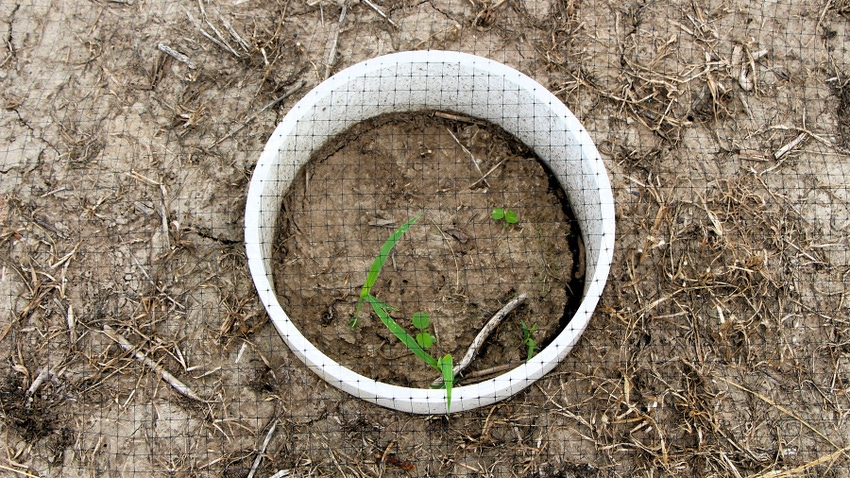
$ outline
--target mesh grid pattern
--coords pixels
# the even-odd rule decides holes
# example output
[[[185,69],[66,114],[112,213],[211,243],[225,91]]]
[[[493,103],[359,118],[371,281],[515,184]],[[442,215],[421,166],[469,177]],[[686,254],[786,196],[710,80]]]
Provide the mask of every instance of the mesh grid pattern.
[[[73,2],[17,0],[0,4],[0,329],[0,438],[4,445],[0,473],[12,476],[782,476],[850,476],[850,325],[847,318],[850,114],[847,43],[850,8],[846,1],[697,2],[456,0],[359,2],[238,0]],[[366,403],[322,381],[289,350],[262,307],[248,271],[243,229],[248,183],[265,145],[288,110],[330,74],[381,54],[428,49],[462,51],[502,62],[541,83],[576,114],[600,152],[614,191],[618,234],[609,281],[580,341],[555,369],[510,399],[448,417],[411,415]],[[535,161],[526,149],[509,160],[491,153],[498,141],[478,119],[431,116],[432,130],[398,120],[390,137],[368,132],[349,137],[361,164],[340,163],[327,151],[328,172],[341,172],[345,188],[292,204],[286,195],[274,260],[299,260],[280,292],[291,316],[320,322],[316,342],[329,348],[378,347],[351,367],[368,376],[424,387],[435,375],[364,312],[362,328],[353,332],[347,324],[371,260],[393,229],[425,209],[425,216],[402,238],[374,290],[378,297],[401,309],[393,315],[411,331],[410,313],[424,309],[432,314],[438,346],[459,356],[483,322],[520,291],[533,295],[498,330],[472,371],[524,362],[519,321],[539,322],[536,338],[543,346],[567,319],[538,313],[539,304],[576,284],[572,263],[557,271],[552,250],[579,262],[583,246],[525,201],[532,189],[510,190],[520,178],[549,193],[550,177],[522,168]],[[317,159],[295,179],[309,194],[324,177]],[[487,260],[510,270],[475,268],[485,241],[502,237]],[[520,222],[510,227],[489,217],[494,207],[513,208]],[[471,318],[473,325],[446,327],[440,308]],[[309,202],[321,212],[312,224],[303,215]],[[375,366],[396,365],[393,377],[381,378]],[[527,281],[510,279],[519,266],[531,269]],[[498,105],[506,118],[517,115],[517,104]],[[320,134],[307,140],[317,147],[333,140]],[[571,307],[568,294],[552,310]],[[550,211],[563,212],[555,192]],[[459,197],[478,202],[459,210]],[[375,157],[397,169],[377,169]]]

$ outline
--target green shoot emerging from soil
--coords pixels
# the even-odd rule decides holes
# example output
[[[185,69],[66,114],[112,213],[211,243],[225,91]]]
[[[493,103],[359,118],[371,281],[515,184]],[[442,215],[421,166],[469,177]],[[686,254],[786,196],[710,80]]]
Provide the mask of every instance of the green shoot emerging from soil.
[[[538,347],[532,337],[532,335],[536,329],[537,325],[538,324],[534,324],[529,327],[525,321],[522,321],[521,324],[523,339],[523,343],[527,348],[527,361],[531,359]]]
[[[518,217],[517,213],[509,209],[505,208],[494,208],[491,214],[492,219],[497,220],[504,220],[506,227],[512,224],[516,224],[518,221]]]
[[[349,324],[351,328],[357,328],[360,309],[364,301],[368,303],[382,322],[412,353],[437,370],[441,373],[446,393],[447,413],[450,413],[451,395],[454,378],[452,356],[448,354],[440,358],[435,358],[426,351],[433,346],[435,339],[427,330],[430,324],[430,317],[424,312],[413,313],[412,320],[413,325],[417,331],[416,338],[412,336],[390,316],[390,311],[398,310],[372,296],[371,290],[377,280],[379,274],[391,251],[402,236],[423,214],[420,213],[396,230],[383,245],[371,266],[357,302],[354,316]]]

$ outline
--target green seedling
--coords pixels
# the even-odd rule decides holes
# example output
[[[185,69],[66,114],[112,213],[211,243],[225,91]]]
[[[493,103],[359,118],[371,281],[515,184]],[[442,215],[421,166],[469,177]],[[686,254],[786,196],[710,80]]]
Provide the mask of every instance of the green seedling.
[[[531,359],[538,347],[532,337],[532,335],[536,329],[537,325],[538,324],[534,324],[529,327],[525,321],[522,321],[521,324],[523,339],[523,343],[527,348],[527,361]]]
[[[447,412],[450,412],[452,390],[454,379],[452,355],[448,354],[440,358],[435,358],[426,351],[433,346],[435,339],[427,330],[430,324],[430,318],[425,312],[418,312],[412,315],[412,323],[417,332],[415,337],[409,334],[390,314],[395,308],[376,298],[371,292],[384,264],[393,248],[403,235],[423,214],[420,213],[396,230],[383,245],[371,266],[357,302],[354,316],[350,323],[351,328],[356,328],[358,324],[359,313],[363,302],[367,302],[388,330],[402,342],[411,352],[422,360],[429,366],[434,368],[440,372],[443,378],[443,386],[446,391]]]
[[[360,296],[356,305],[355,313],[350,323],[350,327],[353,329],[357,327],[358,323],[360,309],[364,300],[369,296],[371,290],[377,280],[379,274],[391,251],[396,244],[407,230],[421,217],[422,212],[398,228],[387,240],[381,248],[378,254],[374,260],[367,275],[366,280],[362,288]]]
[[[491,218],[495,220],[504,220],[506,226],[518,223],[518,217],[517,213],[509,209],[505,208],[494,208],[491,214]]]
[[[425,312],[418,312],[413,314],[412,321],[413,325],[417,330],[416,341],[422,348],[426,350],[430,349],[435,341],[435,339],[427,330],[430,323],[430,318]]]

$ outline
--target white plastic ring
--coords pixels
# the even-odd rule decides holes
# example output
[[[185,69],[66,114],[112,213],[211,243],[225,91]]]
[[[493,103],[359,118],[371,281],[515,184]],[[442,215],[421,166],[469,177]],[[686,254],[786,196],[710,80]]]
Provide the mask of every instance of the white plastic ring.
[[[501,63],[469,54],[443,51],[411,51],[378,57],[349,67],[316,86],[288,112],[268,141],[255,168],[248,193],[245,220],[245,244],[251,274],[261,300],[279,334],[298,357],[328,383],[359,398],[400,411],[424,414],[444,414],[447,406],[444,390],[411,388],[384,383],[362,376],[334,361],[308,341],[289,318],[276,297],[271,262],[276,223],[282,198],[300,169],[324,142],[352,125],[383,113],[431,110],[451,111],[495,123],[530,147],[547,164],[565,190],[580,228],[586,251],[585,287],[581,304],[565,329],[545,348],[526,363],[495,378],[473,385],[454,387],[450,411],[458,412],[488,405],[516,394],[553,369],[568,354],[583,332],[597,304],[609,272],[614,247],[615,227],[614,202],[606,169],[589,135],[571,111],[543,86],[523,74]]]

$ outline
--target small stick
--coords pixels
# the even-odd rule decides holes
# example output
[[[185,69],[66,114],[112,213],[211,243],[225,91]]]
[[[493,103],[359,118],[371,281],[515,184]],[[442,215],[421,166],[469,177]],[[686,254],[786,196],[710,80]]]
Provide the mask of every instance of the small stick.
[[[787,153],[795,148],[800,144],[807,139],[808,135],[806,132],[801,133],[794,139],[782,147],[774,153],[774,159],[778,160]]]
[[[262,444],[254,461],[251,469],[246,478],[253,478],[257,470],[263,459],[266,450],[274,432],[276,428],[277,424],[277,420],[275,420],[268,432]]]
[[[229,52],[238,58],[243,58],[243,56],[237,52],[231,47],[225,43],[223,43],[205,31],[198,20],[193,17],[190,12],[186,11],[186,14],[191,23],[199,30],[202,35],[215,44],[221,48]],[[209,25],[215,30],[213,31],[217,31],[211,24]],[[207,21],[208,25],[210,23]]]
[[[481,370],[475,371],[460,377],[459,380],[465,380],[463,381],[485,377],[508,370],[512,369],[522,364],[522,362],[517,362],[515,363],[509,363],[496,366]]]
[[[383,462],[386,462],[395,465],[408,471],[415,471],[416,467],[413,463],[405,462],[397,459],[389,455],[378,452],[375,457]]]
[[[371,8],[383,18],[391,25],[397,29],[398,27],[380,8],[369,0],[362,0],[365,4]]]
[[[46,378],[50,375],[49,371],[47,366],[43,367],[26,392],[26,395],[31,403],[32,398]]]
[[[438,111],[433,112],[434,116],[435,116],[456,121],[464,122],[468,123],[477,124],[483,124],[479,120],[466,116],[454,114],[446,112]]]
[[[492,173],[506,161],[506,159],[503,159],[495,165],[489,170],[480,178],[479,179],[468,186],[467,187],[468,190],[486,178]],[[489,183],[488,186],[489,188]]]
[[[490,186],[484,177],[484,174],[480,168],[478,161],[474,156],[458,139],[450,129],[446,128],[447,131],[453,139],[462,149],[470,158],[475,168],[482,177],[475,183],[483,180],[489,189]]]
[[[339,36],[349,3],[350,0],[348,0],[343,5],[334,36],[330,52],[325,66],[324,79],[327,79],[330,75],[332,67],[335,62]]]
[[[160,51],[170,56],[176,60],[187,65],[191,69],[196,69],[196,64],[187,56],[174,50],[166,44],[160,43],[156,46]]]
[[[453,375],[457,376],[463,372],[471,363],[476,354],[487,338],[510,312],[518,306],[527,298],[527,294],[521,294],[510,301],[489,320],[475,338],[464,356],[453,369]],[[442,377],[433,382],[432,386],[436,387],[442,385],[443,381]]]
[[[78,338],[76,328],[75,316],[74,316],[72,304],[69,303],[68,305],[66,317],[67,323],[69,329],[69,333],[70,343],[73,347],[77,342]]]
[[[186,397],[203,403],[205,401],[197,395],[187,386],[152,360],[142,353],[123,336],[119,334],[108,325],[104,325],[102,332],[108,337],[120,345],[125,351],[133,353],[135,358],[153,371],[158,375],[178,392]]]
[[[221,19],[221,20],[226,29],[229,33],[235,40],[243,49],[247,53],[249,53],[251,49],[248,44],[224,18]]]
[[[291,88],[282,95],[264,106],[259,110],[253,114],[239,126],[220,139],[215,142],[212,146],[216,146],[220,144],[224,141],[230,138],[244,128],[265,111],[273,107],[296,92],[305,84],[304,80],[300,80]]]
[[[825,145],[834,149],[841,153],[846,154],[850,154],[850,151],[841,148],[837,145],[822,136],[815,133],[805,128],[791,127],[784,125],[776,125],[768,128],[768,129],[785,130],[792,130],[808,134],[811,137]]]
[[[226,49],[232,53],[236,58],[242,58],[245,56],[238,52],[232,47],[229,44],[224,36],[209,20],[205,18],[205,21],[222,44],[225,45]]]

